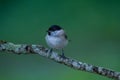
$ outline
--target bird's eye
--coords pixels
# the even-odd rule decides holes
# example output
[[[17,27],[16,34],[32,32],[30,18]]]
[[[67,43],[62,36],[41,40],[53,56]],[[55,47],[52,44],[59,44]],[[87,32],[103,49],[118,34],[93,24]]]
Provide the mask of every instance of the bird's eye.
[[[51,32],[48,31],[48,35],[51,35]]]

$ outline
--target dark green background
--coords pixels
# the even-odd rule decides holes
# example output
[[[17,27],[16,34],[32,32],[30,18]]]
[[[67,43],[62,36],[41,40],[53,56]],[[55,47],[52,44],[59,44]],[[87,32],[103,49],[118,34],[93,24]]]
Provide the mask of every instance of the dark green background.
[[[41,44],[47,47],[46,43],[44,38],[46,34],[46,31],[50,25],[57,24],[63,27],[68,35],[68,36],[71,41],[67,47],[65,49],[65,55],[76,59],[84,62],[98,66],[102,66],[104,67],[113,69],[117,71],[120,71],[120,1],[118,0],[0,0],[0,38],[1,40],[5,40],[16,43],[39,44]],[[42,57],[38,55],[17,55],[10,53],[3,53],[3,51],[1,55],[0,53],[0,80],[111,80],[109,79],[104,77],[89,73],[81,71],[74,70],[70,68],[52,61]]]

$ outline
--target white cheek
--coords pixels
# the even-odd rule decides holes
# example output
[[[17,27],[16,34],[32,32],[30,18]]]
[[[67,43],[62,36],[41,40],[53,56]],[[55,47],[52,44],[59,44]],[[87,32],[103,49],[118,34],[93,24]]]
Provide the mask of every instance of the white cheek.
[[[56,35],[59,35],[60,36],[65,34],[64,30],[58,30],[60,31],[56,31]]]

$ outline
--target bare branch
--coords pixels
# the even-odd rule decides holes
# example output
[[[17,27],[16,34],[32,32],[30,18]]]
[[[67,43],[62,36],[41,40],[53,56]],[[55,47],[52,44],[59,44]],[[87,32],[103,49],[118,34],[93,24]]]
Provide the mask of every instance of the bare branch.
[[[96,66],[89,64],[81,62],[71,58],[66,57],[64,58],[59,55],[55,52],[51,51],[50,50],[46,48],[41,45],[37,45],[31,44],[33,45],[23,44],[14,44],[10,42],[2,41],[1,39],[0,44],[0,51],[4,51],[11,52],[17,54],[38,54],[45,57],[50,59],[61,64],[63,64],[74,69],[80,70],[93,73],[108,77],[108,78],[112,78],[118,80],[120,80],[120,72],[116,72],[112,70],[101,67]]]

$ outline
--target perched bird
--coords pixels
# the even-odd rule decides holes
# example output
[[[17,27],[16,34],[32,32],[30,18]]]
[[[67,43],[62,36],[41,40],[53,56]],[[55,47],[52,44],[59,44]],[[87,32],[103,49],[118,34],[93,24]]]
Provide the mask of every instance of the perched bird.
[[[60,26],[56,25],[52,25],[47,31],[47,34],[45,38],[48,45],[51,49],[51,50],[55,49],[62,50],[62,55],[60,56],[65,57],[64,54],[64,50],[63,49],[68,43],[68,41],[67,36],[65,32]]]

